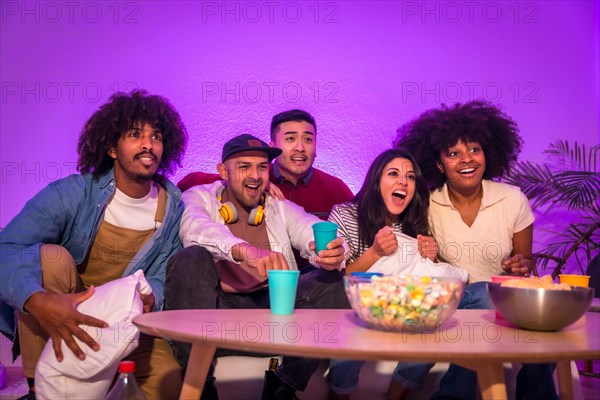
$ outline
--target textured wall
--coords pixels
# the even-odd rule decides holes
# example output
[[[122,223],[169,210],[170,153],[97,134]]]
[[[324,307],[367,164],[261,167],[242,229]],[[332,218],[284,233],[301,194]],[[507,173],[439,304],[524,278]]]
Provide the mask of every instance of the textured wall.
[[[591,144],[599,142],[599,20],[598,1],[466,2],[423,2],[419,1],[347,2],[278,1],[272,2],[170,1],[101,2],[97,1],[53,2],[1,1],[1,150],[0,226],[5,226],[29,198],[51,180],[74,172],[76,138],[87,117],[115,91],[141,87],[168,97],[182,114],[191,138],[184,165],[173,180],[192,170],[213,170],[224,139],[246,131],[267,139],[270,116],[288,108],[304,108],[316,116],[319,128],[317,165],[345,180],[356,192],[373,157],[389,146],[398,126],[436,104],[483,98],[499,103],[519,124],[526,142],[522,158],[543,161],[542,149],[550,142],[562,137]]]

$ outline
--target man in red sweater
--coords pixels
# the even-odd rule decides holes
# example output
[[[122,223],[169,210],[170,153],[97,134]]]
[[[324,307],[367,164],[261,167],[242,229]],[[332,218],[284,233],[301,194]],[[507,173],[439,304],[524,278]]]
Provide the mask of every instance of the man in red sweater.
[[[326,220],[333,206],[353,199],[353,194],[346,184],[337,178],[313,167],[316,154],[316,124],[312,115],[302,110],[290,110],[279,113],[272,118],[270,130],[271,138],[270,146],[280,148],[283,152],[270,166],[270,181],[279,187],[285,198],[303,207],[306,211]],[[177,185],[182,191],[196,185],[211,183],[219,179],[219,175],[200,172],[193,172],[184,177]]]

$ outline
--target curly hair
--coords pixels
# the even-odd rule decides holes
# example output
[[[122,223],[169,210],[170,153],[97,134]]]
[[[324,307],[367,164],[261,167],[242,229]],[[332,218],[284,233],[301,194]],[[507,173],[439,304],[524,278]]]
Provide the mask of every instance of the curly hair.
[[[405,158],[411,161],[415,175],[416,188],[413,199],[403,212],[398,216],[398,220],[402,225],[402,231],[415,239],[418,234],[429,235],[428,215],[429,201],[429,192],[427,185],[415,160],[410,154],[401,149],[388,149],[379,155],[371,164],[361,188],[351,202],[357,204],[357,215],[359,231],[359,245],[364,248],[372,246],[375,236],[380,229],[386,226],[387,209],[381,194],[380,185],[381,176],[386,165],[396,158]]]
[[[440,161],[440,153],[455,145],[460,141],[464,143],[477,142],[482,146],[486,161],[486,166],[483,179],[501,178],[507,173],[511,165],[516,159],[521,150],[522,143],[517,124],[497,107],[486,101],[477,100],[462,104],[458,103],[450,107],[443,105],[439,108],[428,110],[415,119],[399,128],[393,146],[405,149],[415,157],[431,190],[442,187],[446,180],[445,175],[438,170],[436,162]]]
[[[150,95],[144,90],[134,90],[130,94],[119,92],[112,95],[107,103],[103,105],[92,115],[83,128],[78,141],[78,161],[77,168],[82,173],[92,173],[95,179],[114,167],[114,161],[108,154],[109,149],[116,147],[119,138],[125,133],[141,125],[148,124],[162,133],[163,141],[163,152],[157,172],[172,174],[181,164],[188,138],[186,129],[178,113],[166,98],[156,95]]]

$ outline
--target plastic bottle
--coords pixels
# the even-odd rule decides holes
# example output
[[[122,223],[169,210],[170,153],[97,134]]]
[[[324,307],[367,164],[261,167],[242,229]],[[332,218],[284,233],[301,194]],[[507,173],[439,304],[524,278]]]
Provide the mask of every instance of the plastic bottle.
[[[135,362],[131,361],[122,361],[119,366],[119,375],[114,385],[105,398],[105,400],[147,400],[136,381],[134,374],[135,370]]]

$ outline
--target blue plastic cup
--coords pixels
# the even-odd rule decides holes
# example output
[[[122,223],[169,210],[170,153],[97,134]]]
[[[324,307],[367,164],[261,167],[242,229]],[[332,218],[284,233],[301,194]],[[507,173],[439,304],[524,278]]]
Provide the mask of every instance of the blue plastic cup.
[[[332,222],[325,221],[323,222],[319,222],[312,225],[313,233],[314,233],[315,249],[316,254],[318,255],[319,251],[327,249],[327,244],[333,240],[335,240],[337,236],[338,225]]]
[[[299,271],[295,270],[268,270],[268,285],[269,291],[270,307],[272,314],[281,315],[291,315],[294,311],[296,295],[296,291],[298,283]]]
[[[359,278],[370,279],[373,277],[380,277],[384,276],[384,274],[379,272],[351,272],[351,276]]]

